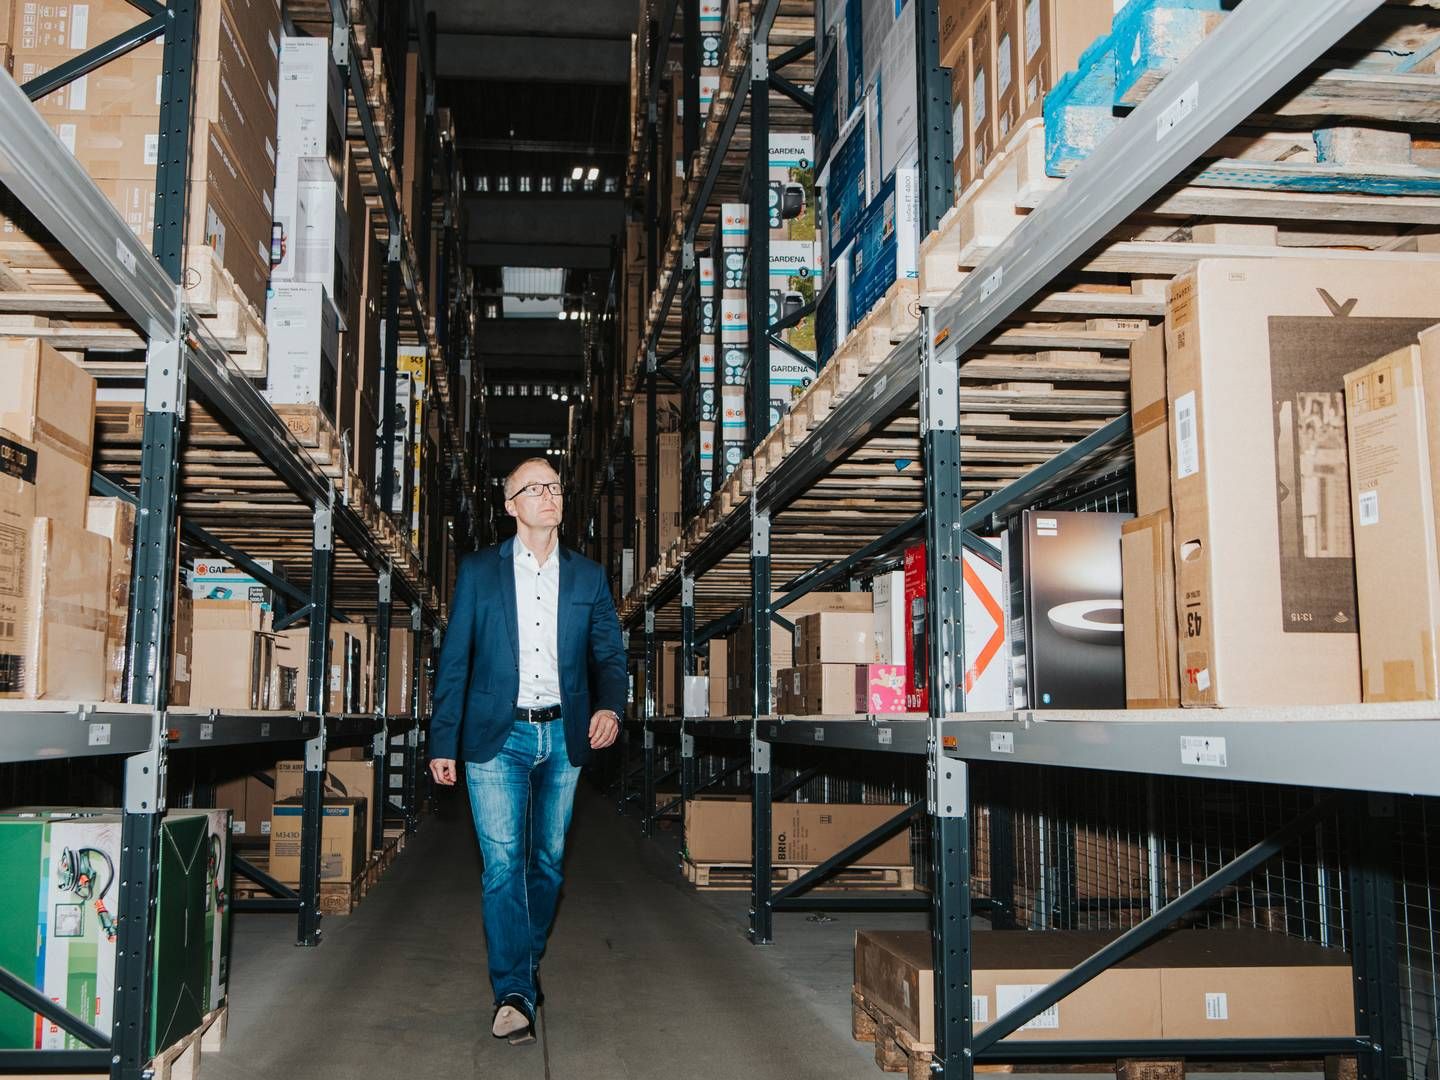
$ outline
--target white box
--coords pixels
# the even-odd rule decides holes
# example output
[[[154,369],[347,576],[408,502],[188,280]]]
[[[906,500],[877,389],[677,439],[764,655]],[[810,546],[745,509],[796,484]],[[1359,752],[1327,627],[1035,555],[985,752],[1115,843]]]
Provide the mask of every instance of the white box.
[[[726,248],[743,248],[747,245],[749,205],[744,203],[723,203],[721,209],[721,245]]]
[[[709,676],[684,676],[683,698],[683,717],[688,718],[700,718],[709,716]]]
[[[883,178],[890,175],[913,151],[917,141],[918,82],[916,74],[917,59],[915,9],[908,4],[889,30],[882,46],[879,105],[881,110],[879,148],[879,176]]]
[[[276,221],[281,260],[272,268],[271,281],[302,281],[323,284],[342,312],[346,309],[349,283],[349,223],[340,186],[330,173],[326,160],[319,158],[300,159],[297,168],[283,173],[276,180]]]
[[[281,49],[278,98],[277,167],[282,173],[298,158],[321,158],[330,160],[332,170],[342,165],[337,157],[346,127],[344,83],[332,58],[330,39],[317,37],[283,36]]]
[[[323,285],[311,282],[284,282],[271,285],[267,305],[266,316],[269,356],[269,368],[264,396],[274,404],[318,404],[333,414],[335,405],[339,325],[338,312]]]
[[[904,575],[903,569],[876,576],[872,582],[873,638],[874,648],[873,659],[875,663],[889,665],[906,665],[906,625]]]

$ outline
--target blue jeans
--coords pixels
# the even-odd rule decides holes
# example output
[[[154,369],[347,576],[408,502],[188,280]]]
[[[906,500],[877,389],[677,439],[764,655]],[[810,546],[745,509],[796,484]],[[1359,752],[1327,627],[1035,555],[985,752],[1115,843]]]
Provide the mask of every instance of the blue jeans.
[[[513,993],[522,996],[534,1012],[535,976],[555,915],[562,878],[563,853],[580,769],[569,762],[562,719],[539,724],[517,721],[499,754],[487,763],[466,763],[466,777],[475,827],[483,857],[483,917],[491,982],[497,1004]]]

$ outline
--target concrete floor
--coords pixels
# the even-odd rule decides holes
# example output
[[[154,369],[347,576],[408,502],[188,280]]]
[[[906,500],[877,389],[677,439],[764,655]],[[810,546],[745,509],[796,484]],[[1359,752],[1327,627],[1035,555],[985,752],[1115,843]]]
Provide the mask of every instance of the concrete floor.
[[[925,914],[840,915],[823,920],[796,913],[776,916],[776,945],[757,950],[745,940],[747,893],[697,893],[681,882],[667,839],[643,841],[634,819],[618,819],[611,803],[582,781],[570,846],[565,895],[542,973],[547,997],[538,1045],[517,1049],[490,1037],[491,1004],[480,915],[479,860],[467,818],[457,814],[428,820],[394,867],[351,917],[326,919],[324,945],[314,950],[295,949],[292,916],[240,916],[235,923],[229,1037],[224,1054],[205,1059],[205,1080],[349,1080],[469,1076],[498,1080],[675,1080],[878,1080],[872,1047],[851,1040],[849,997],[853,932],[856,926],[922,928]]]

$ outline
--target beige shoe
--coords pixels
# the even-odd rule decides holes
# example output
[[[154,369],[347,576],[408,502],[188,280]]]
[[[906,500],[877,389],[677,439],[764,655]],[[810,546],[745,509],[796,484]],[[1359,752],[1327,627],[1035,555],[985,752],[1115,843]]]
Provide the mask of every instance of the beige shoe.
[[[513,1045],[524,1045],[535,1041],[535,1033],[533,1020],[528,1014],[526,1003],[516,995],[509,998],[497,1008],[492,1026],[493,1037],[506,1039]]]

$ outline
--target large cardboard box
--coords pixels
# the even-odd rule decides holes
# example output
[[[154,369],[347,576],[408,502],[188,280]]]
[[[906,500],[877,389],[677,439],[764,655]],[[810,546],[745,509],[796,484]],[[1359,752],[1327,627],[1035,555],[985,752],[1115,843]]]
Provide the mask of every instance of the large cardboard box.
[[[728,639],[713,639],[708,643],[709,715],[713,717],[724,717],[728,711]]]
[[[215,804],[230,813],[230,825],[233,835],[254,838],[269,836],[275,796],[275,775],[273,769],[265,771],[263,780],[259,775],[249,774],[217,785],[215,789]]]
[[[1349,703],[1360,699],[1360,669],[1344,404],[1345,374],[1415,341],[1418,333],[1440,319],[1440,264],[1428,256],[1373,256],[1357,260],[1208,259],[1171,284],[1166,319],[1177,564],[1177,617],[1181,635],[1183,704],[1193,706]]]
[[[1434,700],[1440,691],[1440,661],[1435,633],[1440,624],[1440,553],[1436,532],[1436,493],[1440,478],[1440,335],[1433,329],[1420,334],[1420,345],[1408,346],[1345,376],[1346,404],[1363,697],[1365,701]]]
[[[1170,510],[1165,509],[1123,524],[1121,538],[1125,689],[1126,708],[1157,708],[1180,706],[1179,647],[1176,619],[1173,526]]]
[[[125,699],[124,680],[135,523],[135,506],[126,500],[91,496],[88,502],[86,525],[88,531],[103,537],[110,543],[107,622],[105,637],[105,660],[106,672],[105,701],[122,703]]]
[[[839,664],[859,664],[869,662],[873,652],[873,612],[817,612],[805,616],[796,622],[794,663],[798,665]]]
[[[193,606],[193,626],[191,707],[247,710],[268,709],[274,651],[275,635],[270,632],[268,614],[257,605],[244,601],[196,600]]]
[[[1132,343],[1130,350],[1130,407],[1135,460],[1136,511],[1141,518],[1171,508],[1171,471],[1164,327],[1157,325]]]
[[[777,864],[815,865],[827,859],[897,815],[904,807],[891,805],[790,803],[775,803],[772,812],[772,861]],[[696,863],[749,863],[751,859],[751,799],[744,797],[702,797],[686,802],[685,813],[687,854]],[[904,829],[855,861],[858,866],[907,866],[911,864],[909,833]]]
[[[106,634],[109,621],[109,539],[56,519],[37,516],[31,532],[30,569],[33,639],[26,690],[31,698],[76,701],[103,700],[107,685]]]
[[[193,664],[193,613],[194,601],[188,590],[181,587],[176,590],[174,605],[174,624],[171,639],[171,655],[169,704],[176,706],[186,706],[190,704]]]
[[[0,424],[0,428],[13,433],[35,450],[35,515],[57,520],[76,529],[84,529],[89,494],[93,446],[95,381],[89,374],[42,341],[22,338],[0,338]]]
[[[796,711],[803,715],[818,716],[841,716],[855,714],[856,664],[850,663],[816,663],[802,665],[796,669],[800,674],[800,688],[801,698]]]
[[[1020,13],[1022,19],[1021,38],[1023,53],[1024,109],[1021,120],[1039,115],[1044,97],[1064,73],[1075,69],[1081,53],[1097,39],[1109,32],[1114,10],[1114,0],[1023,0]]]
[[[980,11],[992,4],[994,0],[940,0],[938,13],[939,25],[939,54],[941,67],[954,68],[968,39],[968,31]]]
[[[388,661],[389,668],[387,686],[387,715],[409,718],[413,712],[413,629],[392,627]]]
[[[351,714],[369,711],[369,689],[365,677],[363,638],[359,635],[362,627],[344,624],[332,624],[330,631],[329,683],[327,711],[331,714]]]
[[[32,627],[30,539],[35,517],[37,455],[33,447],[23,442],[14,433],[0,430],[0,698],[20,698],[25,696],[30,667]]]
[[[351,798],[325,798],[322,810],[320,877],[321,882],[351,882],[365,865],[365,845],[368,834],[366,800]],[[270,837],[270,874],[283,884],[298,885],[300,876],[301,831],[303,810],[299,797],[277,801],[273,809]]]
[[[361,760],[327,760],[323,780],[324,795],[326,799],[358,799],[366,802],[368,811],[375,788],[375,772],[372,758],[367,757]],[[303,792],[304,762],[297,760],[281,760],[275,767],[274,800],[278,802],[301,797]],[[367,862],[373,850],[373,832],[367,828],[364,835],[365,857]]]

